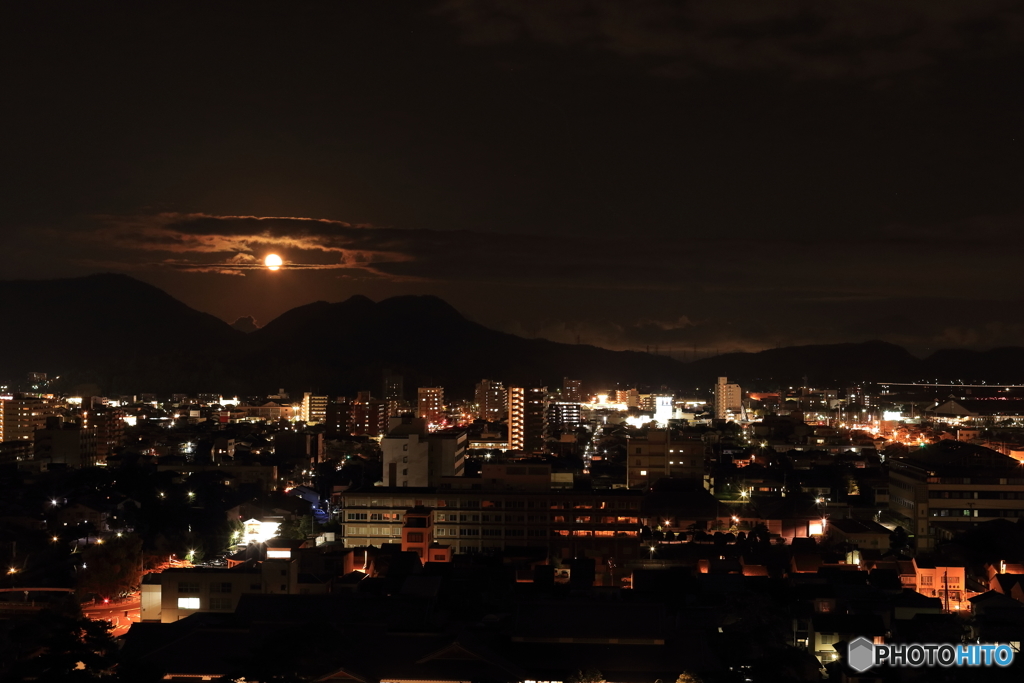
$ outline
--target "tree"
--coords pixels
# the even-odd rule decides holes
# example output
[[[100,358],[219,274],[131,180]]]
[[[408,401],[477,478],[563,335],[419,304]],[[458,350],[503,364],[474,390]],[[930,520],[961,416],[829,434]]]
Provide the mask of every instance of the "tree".
[[[757,523],[749,535],[749,538],[755,540],[759,546],[764,547],[770,545],[771,538],[771,534],[766,525],[762,523]]]
[[[906,549],[909,544],[909,537],[906,530],[901,526],[897,526],[890,535],[890,548],[895,551]]]
[[[110,680],[118,651],[118,645],[110,635],[106,622],[87,620],[80,615],[62,614],[46,610],[27,616],[22,616],[6,622],[0,629],[0,681],[20,681],[29,680],[45,682],[88,680]]]
[[[578,669],[566,678],[567,683],[604,683],[605,679],[602,673],[598,670],[594,668]]]
[[[94,594],[105,597],[117,596],[138,588],[141,584],[142,570],[142,540],[135,536],[112,539],[87,547],[83,553],[83,569],[78,573],[76,589],[80,596]]]

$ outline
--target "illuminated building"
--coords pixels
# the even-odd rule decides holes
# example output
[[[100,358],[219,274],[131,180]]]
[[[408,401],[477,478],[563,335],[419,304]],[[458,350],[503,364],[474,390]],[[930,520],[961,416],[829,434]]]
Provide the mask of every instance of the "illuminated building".
[[[300,411],[300,420],[309,424],[318,424],[326,421],[326,416],[328,400],[328,396],[316,396],[311,393],[304,393]]]
[[[509,387],[507,394],[508,426],[508,450],[517,451],[524,450],[525,389],[521,387]]]
[[[426,420],[428,425],[441,424],[444,419],[444,392],[443,387],[422,387],[417,390],[417,416]]]
[[[327,429],[327,433],[332,436],[344,435],[348,435],[352,433],[352,405],[346,397],[337,397],[336,400],[329,402],[326,408],[325,417],[325,424]]]
[[[421,507],[407,510],[405,514],[401,530],[402,538],[402,551],[407,552],[413,552],[425,562],[450,562],[452,555],[452,547],[448,545],[435,544],[433,520],[433,514],[430,509]]]
[[[97,429],[79,423],[65,422],[57,417],[52,417],[47,420],[46,427],[35,432],[34,459],[43,463],[48,467],[54,464],[59,464],[75,468],[93,466],[97,464]]]
[[[719,377],[715,386],[714,401],[714,409],[715,419],[722,420],[726,420],[731,419],[732,415],[742,411],[742,394],[740,385],[733,383],[731,385],[726,377]]]
[[[439,485],[441,477],[462,477],[465,464],[465,452],[468,445],[468,434],[463,430],[454,429],[429,432],[425,418],[391,418],[391,429],[381,441],[383,460],[384,484],[390,487],[423,487]]]
[[[1018,520],[1024,516],[1024,466],[1014,459],[999,453],[950,441],[913,453],[909,457],[889,459],[889,510],[902,519],[908,532],[916,536],[916,546],[919,551],[933,549],[939,536],[995,519]]]
[[[387,414],[388,418],[397,417],[407,412],[411,412],[410,407],[404,396],[404,379],[402,375],[393,374],[389,371],[385,371],[382,383],[383,395],[383,399],[387,405]]]
[[[388,423],[387,406],[386,402],[375,399],[367,392],[359,392],[355,401],[352,405],[351,434],[357,436],[366,436],[377,437],[383,435],[387,430]]]
[[[502,382],[485,379],[475,385],[475,401],[477,408],[476,417],[491,422],[499,422],[506,417],[507,393]]]
[[[35,431],[45,427],[47,418],[57,414],[58,404],[53,399],[12,397],[0,401],[0,441],[33,441]]]
[[[657,395],[652,396],[653,402],[653,409],[655,413],[654,418],[661,426],[668,426],[668,422],[672,419],[674,410],[673,397],[664,395]]]
[[[565,377],[563,381],[562,399],[567,402],[576,403],[581,403],[583,400],[582,385],[582,381]]]
[[[404,379],[402,375],[394,374],[386,370],[382,382],[382,393],[384,400],[399,399],[404,399]]]
[[[546,407],[547,387],[533,387],[525,390],[524,397],[523,424],[523,450],[529,453],[539,453],[545,451],[545,434],[547,430]]]
[[[233,613],[242,594],[327,594],[329,586],[322,582],[302,581],[310,575],[299,575],[300,560],[282,552],[282,558],[269,559],[272,549],[268,548],[268,559],[261,562],[250,561],[228,569],[195,567],[191,568],[170,568],[158,573],[151,573],[144,577],[141,593],[140,621],[172,623],[192,614],[209,612],[220,613]]]
[[[272,401],[269,401],[261,405],[255,406],[244,406],[244,412],[246,417],[253,420],[264,420],[268,422],[276,422],[282,420],[290,420],[297,414],[293,406]]]
[[[572,402],[552,401],[547,405],[547,426],[550,430],[573,431],[582,424],[581,407],[579,403]]]
[[[371,491],[337,493],[333,500],[342,510],[343,536],[346,547],[378,546],[402,539],[405,517],[413,511],[430,510],[433,541],[450,546],[455,553],[476,553],[515,547],[543,547],[554,557],[639,557],[643,550],[638,543],[642,493],[623,489],[596,491],[550,490],[550,466],[542,464],[505,465],[511,476],[485,470],[480,478],[463,478],[461,489],[448,482],[453,488],[381,488]],[[522,469],[524,483],[531,468],[538,469],[539,488],[512,481]]]
[[[112,455],[116,449],[124,445],[125,439],[124,435],[125,421],[124,411],[118,408],[103,406],[98,406],[92,410],[83,413],[86,426],[94,428],[96,433],[96,464],[105,464],[108,457]]]
[[[630,439],[627,448],[627,487],[632,488],[645,488],[665,477],[692,479],[703,479],[705,472],[705,445],[700,439],[683,439],[669,430],[661,429],[649,429],[643,438]]]

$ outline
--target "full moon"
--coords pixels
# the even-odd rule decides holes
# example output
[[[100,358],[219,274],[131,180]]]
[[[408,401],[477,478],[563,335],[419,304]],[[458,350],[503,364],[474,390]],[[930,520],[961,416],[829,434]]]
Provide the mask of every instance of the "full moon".
[[[281,257],[276,254],[268,254],[265,259],[265,264],[270,270],[275,271],[279,269],[283,265],[283,261]]]

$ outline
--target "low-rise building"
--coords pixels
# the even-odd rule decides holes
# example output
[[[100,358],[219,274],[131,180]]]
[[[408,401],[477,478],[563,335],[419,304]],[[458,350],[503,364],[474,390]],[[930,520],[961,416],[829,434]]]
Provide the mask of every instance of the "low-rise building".
[[[627,487],[632,488],[648,488],[660,479],[667,477],[690,479],[703,479],[705,472],[705,446],[703,441],[684,437],[672,431],[663,429],[649,429],[643,437],[630,439],[627,448]]]
[[[932,524],[940,522],[947,526],[953,521],[966,528],[998,518],[1016,520],[1024,516],[1024,472],[1016,460],[990,450],[951,440],[944,440],[930,447],[921,449],[912,456],[889,460],[889,510],[905,522],[909,531],[915,535],[918,550],[926,550],[935,547],[937,533]]]

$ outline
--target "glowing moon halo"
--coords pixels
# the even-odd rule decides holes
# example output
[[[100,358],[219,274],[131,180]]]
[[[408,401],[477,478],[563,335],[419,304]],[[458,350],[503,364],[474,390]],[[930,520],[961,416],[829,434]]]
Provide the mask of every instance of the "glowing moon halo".
[[[265,257],[264,262],[268,269],[273,271],[277,271],[283,264],[283,260],[279,255],[275,254],[270,254]]]

